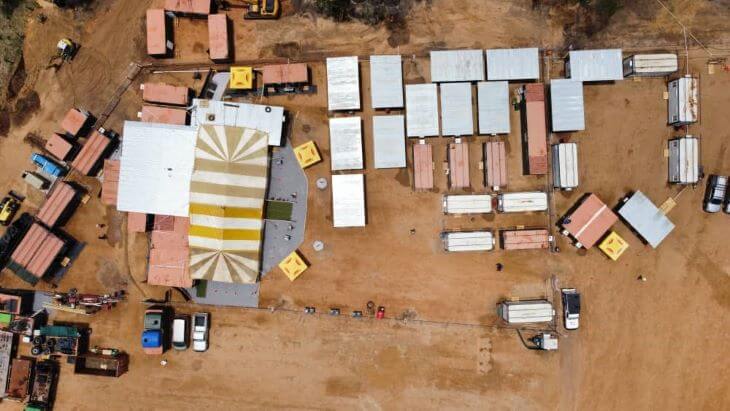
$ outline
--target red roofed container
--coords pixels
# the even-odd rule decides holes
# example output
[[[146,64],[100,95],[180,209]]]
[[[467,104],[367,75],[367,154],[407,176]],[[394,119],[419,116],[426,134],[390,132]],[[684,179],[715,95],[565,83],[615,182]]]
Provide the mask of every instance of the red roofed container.
[[[44,147],[47,151],[59,160],[64,161],[68,159],[72,153],[75,145],[67,140],[59,134],[54,133],[47,141]]]
[[[149,9],[146,13],[147,47],[147,53],[151,56],[166,56],[171,52],[173,47],[171,42],[168,37],[168,23],[167,18],[163,9]]]
[[[185,106],[189,103],[189,90],[187,87],[177,86],[161,83],[145,83],[141,85],[142,93],[142,97],[144,101],[154,103]]]
[[[449,184],[452,189],[466,188],[470,186],[469,169],[469,152],[467,143],[450,143],[448,146]]]
[[[143,106],[141,114],[141,121],[146,122],[171,124],[180,125],[187,125],[187,111],[184,109],[159,107],[155,106]]]
[[[519,230],[500,230],[501,248],[505,250],[547,249],[549,247],[550,237],[548,230],[544,229],[523,229]]]
[[[418,191],[433,189],[434,182],[433,173],[433,161],[432,146],[429,144],[413,144],[414,172],[414,188]]]
[[[20,278],[29,283],[34,285],[44,276],[45,276],[53,264],[57,260],[64,248],[64,242],[38,223],[34,223],[23,238],[18,246],[11,256],[11,260],[8,266]]]
[[[229,60],[230,56],[228,19],[226,14],[214,14],[208,16],[209,46],[209,54],[211,59],[215,61]]]
[[[294,64],[288,64],[268,65],[263,67],[263,81],[264,85],[296,84],[309,83],[308,66],[304,63],[298,63]]]
[[[33,257],[27,267],[27,271],[29,272],[38,279],[40,279],[47,275],[49,270],[60,255],[64,248],[64,242],[55,235],[51,233],[45,240]]]
[[[583,247],[588,250],[619,220],[614,212],[594,194],[590,194],[574,209],[560,220],[560,225],[564,230],[564,234],[569,235],[575,239],[577,247]]]
[[[70,217],[77,205],[78,193],[72,186],[60,180],[54,187],[37,213],[37,219],[43,223],[48,227],[53,228],[57,226],[62,226]]]
[[[101,200],[102,204],[116,207],[117,202],[119,181],[120,169],[120,160],[104,160]]]
[[[67,113],[61,123],[61,128],[67,133],[73,137],[76,137],[83,133],[88,125],[90,118],[89,113],[79,109],[71,108]]]
[[[545,91],[544,84],[540,83],[527,84],[523,88],[523,96],[521,113],[523,148],[526,157],[524,163],[525,174],[542,175],[547,174],[548,161],[547,154],[547,135],[545,105]]]
[[[87,175],[91,175],[98,170],[104,155],[109,153],[112,141],[108,137],[96,130],[95,130],[87,140],[71,164],[72,167],[82,174]]]
[[[485,176],[486,185],[496,191],[507,185],[507,175],[506,156],[505,143],[502,141],[491,141],[484,144]]]
[[[164,6],[165,10],[183,14],[190,14],[207,15],[211,13],[212,7],[212,0],[165,0]]]

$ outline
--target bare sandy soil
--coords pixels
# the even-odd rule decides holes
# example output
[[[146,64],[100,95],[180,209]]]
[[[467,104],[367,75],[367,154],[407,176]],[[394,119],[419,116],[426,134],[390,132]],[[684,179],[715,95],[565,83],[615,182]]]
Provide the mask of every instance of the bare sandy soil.
[[[446,228],[548,225],[547,215],[475,217],[444,217],[439,204],[447,183],[442,167],[447,139],[433,139],[436,191],[416,194],[410,188],[412,170],[374,170],[372,144],[372,109],[362,110],[366,166],[368,225],[362,229],[334,230],[331,226],[331,193],[314,188],[316,178],[330,176],[324,64],[323,56],[380,53],[403,53],[406,83],[429,80],[427,52],[431,48],[533,46],[556,50],[548,62],[550,78],[563,76],[557,59],[564,48],[563,17],[531,8],[531,2],[467,1],[434,0],[430,6],[416,5],[408,19],[408,42],[391,49],[388,30],[294,14],[289,5],[279,22],[242,22],[239,11],[232,11],[237,60],[284,57],[310,61],[314,81],[321,89],[317,95],[267,99],[291,111],[293,143],[316,140],[325,160],[306,171],[311,185],[306,240],[300,249],[313,266],[292,284],[276,269],[262,280],[261,310],[212,309],[211,349],[204,354],[167,352],[168,366],[142,353],[139,343],[144,298],[161,296],[166,290],[144,284],[146,238],[125,233],[124,216],[92,199],[72,218],[65,230],[88,245],[60,285],[97,293],[126,285],[131,298],[115,310],[91,318],[92,344],[120,347],[131,354],[130,372],[119,379],[74,376],[65,365],[58,390],[56,410],[134,409],[644,409],[725,409],[730,401],[727,340],[730,304],[730,249],[726,241],[730,218],[700,212],[704,187],[684,190],[668,217],[678,226],[657,251],[643,245],[622,222],[614,227],[631,245],[619,262],[610,262],[597,251],[579,252],[559,235],[560,253],[528,252],[450,255],[442,252],[437,233]],[[21,140],[30,131],[45,137],[55,130],[64,112],[74,104],[101,113],[131,61],[150,62],[144,55],[143,11],[161,1],[104,1],[78,18],[45,5],[46,23],[30,22],[24,52],[28,75],[27,87],[39,93],[42,106],[0,141],[0,187],[30,194],[24,206],[31,210],[43,201],[20,181],[20,171],[30,168],[31,147]],[[587,131],[560,137],[579,142],[581,187],[571,194],[555,193],[555,210],[558,217],[588,191],[614,206],[629,191],[640,189],[659,205],[679,190],[666,184],[666,139],[676,133],[665,125],[664,79],[644,80],[585,86]],[[560,352],[544,353],[525,350],[514,331],[499,327],[493,307],[501,298],[553,297],[552,275],[560,286],[577,286],[585,298],[580,331],[561,331]],[[729,72],[707,73],[707,52],[693,46],[690,71],[701,75],[701,122],[690,130],[702,136],[702,161],[706,173],[730,173],[727,121]],[[632,50],[654,48],[682,51],[681,33],[667,14],[648,1],[640,7],[620,10],[593,42]],[[727,2],[672,1],[675,12],[717,56],[728,50]],[[208,63],[206,23],[179,18],[175,26],[176,57],[161,63]],[[545,188],[545,178],[522,176],[518,113],[513,111],[508,146],[510,190]],[[301,315],[301,307],[363,309],[368,299],[387,307],[388,321]],[[59,36],[71,36],[83,44],[77,60],[55,72],[43,68]],[[120,131],[123,119],[134,119],[141,105],[137,83],[132,84],[106,125]],[[486,192],[477,163],[485,137],[470,137],[472,192]],[[190,74],[151,75],[146,78],[201,87]],[[363,107],[369,107],[369,65],[361,63]],[[95,224],[104,220],[112,227],[108,240],[97,240]],[[14,275],[2,273],[1,286],[24,287]],[[315,239],[324,241],[326,250],[316,253],[310,246]],[[178,311],[191,313],[201,308],[179,303]],[[17,404],[0,402],[0,409],[20,409]],[[493,269],[498,261],[506,266],[502,273]]]

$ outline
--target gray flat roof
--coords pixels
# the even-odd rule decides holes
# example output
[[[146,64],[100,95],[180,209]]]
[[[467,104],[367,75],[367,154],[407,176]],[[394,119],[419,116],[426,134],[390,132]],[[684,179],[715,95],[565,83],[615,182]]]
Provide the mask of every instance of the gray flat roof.
[[[618,210],[619,215],[647,242],[655,249],[675,227],[673,223],[663,214],[661,210],[654,205],[649,198],[644,195],[641,191],[636,191]]]
[[[507,81],[477,82],[478,112],[478,116],[479,134],[510,134],[510,114],[509,93],[509,86]]]
[[[482,81],[485,79],[484,57],[482,50],[448,50],[444,51],[430,51],[431,82],[449,82]]]
[[[350,57],[338,57],[326,59],[327,73],[327,85],[328,107],[329,111],[344,110],[356,110],[360,109],[360,96],[359,73],[358,59],[355,55]]]
[[[539,48],[513,48],[511,49],[490,49],[486,50],[487,69],[487,79],[491,81],[494,80],[540,80]]]
[[[568,79],[552,79],[550,83],[550,94],[552,125],[553,132],[585,130],[585,125],[584,103],[583,92],[583,83],[581,82]]]
[[[406,167],[405,123],[404,125],[404,115],[391,115],[387,116],[373,116],[374,168],[401,168]]]
[[[225,101],[198,99],[194,99],[190,117],[191,126],[208,125],[221,125],[251,128],[268,133],[268,145],[273,146],[281,146],[283,142],[283,126],[285,119],[284,108],[279,106],[273,106]]]
[[[370,70],[371,100],[372,108],[402,108],[404,103],[403,93],[402,64],[400,55],[372,55],[370,58]]]
[[[598,49],[596,50],[578,50],[569,52],[569,70],[566,70],[566,76],[573,80],[586,82],[595,81],[610,81],[623,79],[623,62],[621,49]]]
[[[405,89],[406,95],[406,115],[407,137],[420,137],[439,136],[439,130],[437,84],[420,84],[406,85]]]
[[[441,109],[442,131],[442,136],[469,136],[474,134],[472,100],[472,88],[471,83],[445,83],[440,85],[441,91]]]
[[[361,125],[362,122],[360,117],[329,118],[330,134],[330,144],[331,166],[331,171],[344,170],[350,170],[363,169],[363,155]]]

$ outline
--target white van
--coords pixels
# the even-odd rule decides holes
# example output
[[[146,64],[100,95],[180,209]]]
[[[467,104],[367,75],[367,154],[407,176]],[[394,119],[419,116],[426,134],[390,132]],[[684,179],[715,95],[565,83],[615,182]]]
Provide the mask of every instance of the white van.
[[[551,303],[546,300],[527,300],[525,301],[504,301],[499,304],[497,311],[499,316],[509,324],[536,323],[549,322],[553,321],[555,315],[555,311]]]
[[[548,207],[548,203],[547,194],[543,192],[519,192],[517,193],[506,193],[498,194],[497,199],[497,210],[504,213],[527,212],[531,212],[546,211]]]
[[[172,340],[172,345],[174,349],[179,350],[187,350],[189,343],[189,328],[190,318],[186,314],[181,316],[176,316],[173,321]]]

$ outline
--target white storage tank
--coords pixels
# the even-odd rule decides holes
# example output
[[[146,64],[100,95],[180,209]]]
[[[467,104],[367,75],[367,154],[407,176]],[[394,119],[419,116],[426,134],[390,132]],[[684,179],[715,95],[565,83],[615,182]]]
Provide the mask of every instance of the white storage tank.
[[[561,143],[552,146],[553,187],[556,188],[570,191],[574,188],[578,187],[579,182],[578,173],[578,162],[577,143]]]
[[[673,80],[668,83],[668,124],[674,126],[688,125],[697,122],[699,109],[699,78],[688,75],[683,77]]]
[[[668,173],[668,182],[676,184],[694,184],[698,182],[700,178],[699,139],[690,135],[675,138],[668,141],[669,156]]]
[[[673,73],[678,70],[678,58],[676,54],[668,53],[662,54],[638,54],[627,57],[623,61],[623,69],[624,77],[631,77],[635,76],[648,77],[662,77]]]

